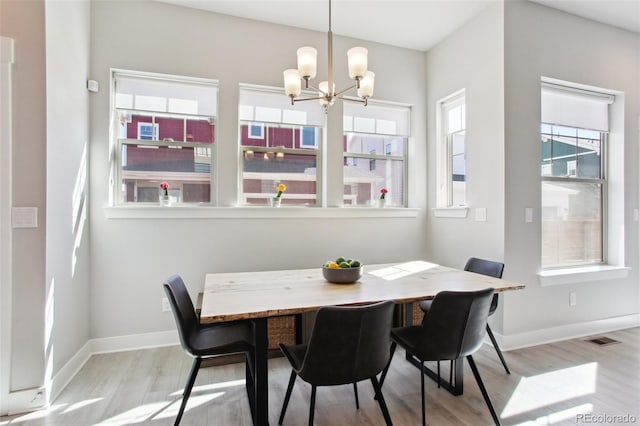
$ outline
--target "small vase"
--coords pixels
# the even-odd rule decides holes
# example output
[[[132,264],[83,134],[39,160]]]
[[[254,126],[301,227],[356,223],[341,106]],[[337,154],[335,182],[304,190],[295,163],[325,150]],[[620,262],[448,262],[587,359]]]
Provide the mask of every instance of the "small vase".
[[[378,201],[378,207],[383,208],[384,208],[386,203],[386,199],[382,198],[381,197]]]
[[[274,207],[280,207],[281,205],[281,198],[279,197],[275,197],[271,199],[271,206]]]
[[[169,196],[170,195],[161,195],[159,196],[159,200],[160,206],[166,207],[164,206],[170,206],[171,204],[171,200]]]

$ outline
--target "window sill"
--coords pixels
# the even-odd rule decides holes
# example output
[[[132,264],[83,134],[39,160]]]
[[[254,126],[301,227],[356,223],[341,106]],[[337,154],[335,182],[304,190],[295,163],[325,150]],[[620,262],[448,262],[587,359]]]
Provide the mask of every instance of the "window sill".
[[[224,219],[231,218],[235,219],[242,218],[251,219],[274,218],[401,218],[416,218],[421,210],[416,208],[387,207],[383,208],[359,207],[330,207],[326,208],[312,207],[283,206],[278,208],[265,206],[224,207],[186,206],[175,205],[170,207],[150,206],[112,206],[103,208],[106,219],[166,219],[220,218]]]
[[[463,207],[457,207],[435,208],[432,209],[435,217],[459,218],[466,218],[468,213],[469,208],[465,206]]]
[[[541,286],[550,286],[574,283],[619,279],[624,278],[628,275],[629,267],[610,265],[598,265],[594,266],[585,266],[581,267],[546,270],[538,272],[538,278]]]

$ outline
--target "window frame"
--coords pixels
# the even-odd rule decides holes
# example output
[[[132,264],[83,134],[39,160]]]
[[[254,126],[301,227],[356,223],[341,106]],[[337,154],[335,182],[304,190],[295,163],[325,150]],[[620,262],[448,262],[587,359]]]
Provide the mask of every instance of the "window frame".
[[[294,194],[290,192],[282,198],[282,206],[311,207],[318,207],[323,205],[322,193],[323,179],[323,142],[326,129],[326,120],[322,112],[323,121],[322,126],[307,122],[284,122],[287,113],[295,111],[299,104],[290,105],[285,97],[283,105],[287,105],[287,111],[277,103],[283,101],[282,88],[245,84],[239,84],[239,92],[238,139],[237,143],[238,151],[237,194],[237,206],[257,206],[270,205],[266,203],[248,202],[247,198],[263,198],[267,201],[275,195],[275,187],[273,193],[259,192],[247,197],[244,188],[244,160],[255,158],[255,154],[266,155],[271,155],[275,158],[289,154],[307,157],[313,157],[315,161],[315,202],[307,204],[293,203],[288,203],[287,200],[303,200],[309,198],[303,196],[311,194]],[[245,124],[248,130],[254,125],[263,125],[263,136],[260,140],[265,140],[265,146],[242,145],[242,128]],[[275,128],[292,129],[292,148],[275,145],[270,145],[269,133],[266,128]],[[273,105],[265,106],[259,102],[241,104],[243,95],[251,98],[252,92],[259,101],[263,95],[267,98],[273,94],[277,102]],[[303,134],[305,128],[315,128],[315,146],[303,145]],[[276,117],[275,110],[280,109],[279,121],[263,121],[264,116],[258,117],[258,112],[269,109]],[[273,180],[276,185],[281,182],[288,185],[292,181],[301,182],[305,180],[287,179],[284,171],[279,178]],[[299,131],[299,147],[295,148],[295,133]],[[247,135],[247,140],[258,139],[257,137],[252,138]],[[317,107],[320,113],[321,107],[318,103]],[[309,104],[302,106],[308,108]]]
[[[382,119],[377,117],[358,117],[354,115],[349,115],[343,112],[343,140],[348,140],[348,134],[365,135],[382,138],[398,138],[402,140],[402,149],[403,155],[393,155],[388,153],[391,143],[383,140],[382,150],[383,154],[367,153],[356,153],[346,151],[346,147],[343,148],[343,164],[347,164],[347,159],[352,159],[355,166],[361,159],[368,162],[370,171],[375,169],[376,160],[389,161],[402,161],[403,166],[402,175],[402,204],[385,204],[389,206],[399,208],[406,208],[409,204],[408,196],[409,192],[409,142],[411,138],[411,123],[413,110],[411,105],[377,99],[368,101],[367,109],[378,107],[397,110],[399,115],[406,115],[407,122],[398,126],[396,121]],[[376,207],[379,193],[372,193],[368,207]],[[372,131],[356,130],[358,123],[369,125]],[[342,184],[342,198],[345,198],[344,188],[347,184],[343,175]],[[344,204],[345,207],[363,207],[363,205]],[[390,132],[389,124],[395,124],[393,133]],[[382,187],[387,187],[385,182]],[[407,130],[398,130],[398,128]]]
[[[436,169],[437,178],[436,183],[437,190],[436,195],[437,216],[458,217],[466,217],[466,210],[468,207],[466,161],[467,155],[466,120],[466,89],[463,88],[441,99],[436,102],[436,111],[437,133],[436,138],[437,142],[436,155],[437,160]],[[454,181],[453,176],[453,143],[454,135],[464,135],[464,151],[465,169],[464,192],[464,202],[461,204],[454,205],[453,201],[453,185]],[[461,121],[461,128],[449,133],[449,111],[461,105],[464,109],[464,115]],[[450,215],[445,211],[463,209],[465,214],[456,214]]]
[[[209,173],[195,172],[190,172],[189,178],[180,177],[178,172],[144,172],[144,179],[150,182],[158,181],[158,194],[160,194],[159,183],[163,181],[172,181],[172,175],[181,182],[178,196],[174,196],[173,204],[184,205],[198,205],[211,206],[215,205],[215,184],[217,180],[215,170],[217,145],[216,141],[218,100],[217,96],[219,84],[217,80],[119,69],[111,68],[110,100],[111,129],[113,150],[111,170],[115,178],[110,187],[110,206],[160,206],[160,202],[128,201],[124,199],[124,180],[127,174],[123,169],[123,146],[134,145],[151,149],[165,147],[178,149],[187,148],[193,148],[194,154],[209,150],[208,161]],[[214,99],[216,114],[212,115],[196,114],[187,112],[175,112],[152,110],[119,107],[115,104],[117,91],[116,84],[118,78],[126,79],[130,78],[148,81],[160,81],[168,83],[199,85],[207,89],[215,88],[216,98]],[[139,136],[140,124],[148,124],[152,126],[154,139],[133,139],[120,136],[121,117],[130,117],[135,116],[147,116],[151,118],[151,122],[138,122],[137,135]],[[203,182],[209,185],[209,201],[184,202],[184,183],[194,178],[209,174],[208,179]],[[157,118],[184,119],[183,134],[183,141],[175,141],[171,138],[159,139],[160,123],[155,122]],[[188,141],[187,124],[189,120],[207,120],[212,127],[212,142],[194,142]],[[170,195],[178,190],[174,187],[169,189]],[[142,185],[141,188],[147,188],[153,185]],[[136,191],[133,197],[138,197]]]
[[[541,271],[551,271],[561,269],[606,265],[608,260],[608,211],[609,207],[608,202],[607,155],[608,149],[608,132],[598,131],[600,138],[600,178],[592,178],[572,176],[567,172],[567,176],[553,176],[553,163],[543,164],[541,159],[540,179],[542,192],[542,185],[546,182],[571,183],[583,183],[600,185],[600,210],[601,214],[600,225],[601,240],[600,241],[600,260],[595,262],[589,262],[565,264],[554,265],[545,267],[542,263],[544,242],[544,236],[541,231]],[[545,123],[542,122],[540,132],[540,143],[544,143],[544,136],[554,137],[553,128],[558,127],[576,129],[576,147],[577,141],[582,138],[578,135],[578,130],[591,130],[576,127]],[[547,175],[542,173],[542,166],[550,166],[551,174]],[[549,126],[551,133],[545,133],[542,130],[542,126]],[[563,134],[564,139],[569,137]]]

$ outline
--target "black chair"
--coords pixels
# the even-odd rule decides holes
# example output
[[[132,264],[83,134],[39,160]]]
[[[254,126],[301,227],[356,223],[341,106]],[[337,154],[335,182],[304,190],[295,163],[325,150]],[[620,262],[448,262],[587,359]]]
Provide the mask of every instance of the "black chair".
[[[502,278],[504,267],[503,263],[472,257],[467,260],[464,270],[481,274],[497,278]],[[486,330],[497,354],[507,374],[510,374],[510,371],[505,360],[489,324],[486,325]],[[493,315],[497,308],[498,302],[499,294],[495,293],[492,300],[489,312],[489,316]],[[419,305],[422,310],[426,313],[429,309],[432,301],[422,301]]]
[[[353,383],[356,394],[356,405],[359,406],[356,383],[369,378],[373,386],[377,400],[387,425],[393,425],[376,376],[388,365],[390,350],[390,331],[392,323],[394,304],[390,301],[365,306],[343,307],[324,307],[319,309],[308,344],[288,346],[281,344],[280,348],[293,367],[278,423],[282,424],[297,375],[312,386],[309,417],[309,425],[313,425],[316,393],[317,386],[328,386],[349,384]]]
[[[401,346],[411,355],[419,360],[421,368],[422,424],[426,426],[425,403],[425,386],[424,381],[426,361],[455,360],[466,357],[486,403],[496,425],[500,423],[474,361],[472,354],[480,348],[483,342],[490,304],[494,289],[490,288],[484,290],[463,292],[455,291],[444,291],[437,294],[422,324],[391,329],[391,337],[393,341],[391,348],[392,356],[397,345]],[[387,367],[381,376],[380,383],[381,387],[387,372]]]
[[[190,374],[184,389],[182,402],[174,424],[179,425],[182,416],[203,359],[223,355],[244,353],[246,357],[246,385],[251,411],[253,417],[255,410],[254,372],[255,360],[255,342],[253,326],[251,322],[243,321],[228,323],[200,324],[190,296],[181,277],[177,275],[171,275],[164,283],[164,289],[171,305],[182,347],[190,355],[194,358]]]

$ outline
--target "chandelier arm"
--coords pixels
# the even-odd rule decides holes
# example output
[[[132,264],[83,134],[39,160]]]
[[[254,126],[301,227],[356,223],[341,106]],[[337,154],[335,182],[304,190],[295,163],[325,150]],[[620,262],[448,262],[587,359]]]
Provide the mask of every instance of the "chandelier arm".
[[[318,100],[325,99],[327,98],[324,96],[321,96],[317,97],[299,98],[292,98],[292,101],[296,102],[299,101]]]
[[[356,102],[364,104],[366,107],[368,103],[368,99],[367,97],[359,99],[352,98],[348,98],[341,96],[337,98],[344,101],[352,102]]]
[[[351,85],[353,86],[348,87],[341,91],[335,94],[335,97],[338,97],[343,94],[357,87],[357,85],[355,84]],[[342,99],[344,98],[339,98]]]
[[[309,88],[316,91],[323,93],[325,93],[325,92],[317,87],[314,86],[310,84],[308,87]]]

